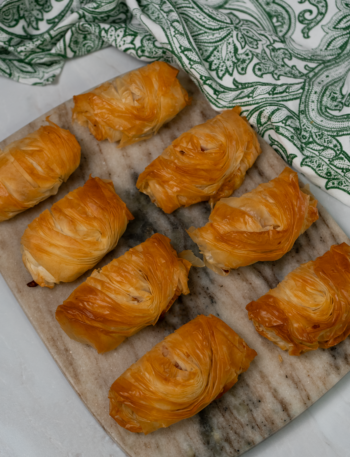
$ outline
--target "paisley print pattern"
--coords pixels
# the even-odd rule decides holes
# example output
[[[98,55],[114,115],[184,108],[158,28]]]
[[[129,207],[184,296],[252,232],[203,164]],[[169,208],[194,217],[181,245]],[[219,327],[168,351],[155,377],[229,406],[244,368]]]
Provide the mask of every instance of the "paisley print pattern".
[[[60,72],[65,59],[84,55],[110,45],[145,61],[162,60],[181,68],[191,75],[214,108],[220,110],[240,105],[249,121],[286,161],[304,174],[314,183],[350,207],[350,0],[301,0],[297,3],[281,0],[160,0],[6,0],[0,7],[0,73],[17,81],[30,84],[50,84]]]

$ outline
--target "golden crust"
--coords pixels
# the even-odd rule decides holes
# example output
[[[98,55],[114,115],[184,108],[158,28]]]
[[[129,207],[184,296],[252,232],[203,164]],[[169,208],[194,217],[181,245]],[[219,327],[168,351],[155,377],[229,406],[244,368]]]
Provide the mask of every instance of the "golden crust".
[[[44,126],[22,139],[9,144],[0,154],[0,221],[7,220],[44,200],[52,195],[56,194],[61,184],[66,181],[79,165],[81,149],[74,135],[49,121],[50,125]]]
[[[50,210],[45,210],[42,214],[29,224],[22,237],[22,258],[26,267],[33,277],[34,281],[43,287],[53,288],[56,283],[73,281],[85,272],[96,265],[108,252],[114,249],[126,228],[128,221],[134,219],[125,204],[115,192],[112,181],[92,177],[81,187],[76,189],[54,204]]]
[[[296,239],[318,219],[317,201],[300,190],[297,173],[286,167],[283,172],[276,178],[267,183],[262,184],[252,191],[238,198],[234,197],[220,200],[216,205],[210,216],[208,223],[204,227],[196,229],[192,226],[188,231],[189,235],[198,245],[204,256],[204,261],[209,268],[222,275],[228,274],[230,270],[249,265],[259,261],[272,261],[280,258],[291,249]]]
[[[211,205],[221,198],[230,196],[243,182],[246,172],[254,163],[261,151],[257,136],[245,118],[239,115],[241,109],[237,107],[226,111],[202,124],[196,126],[183,134],[178,138],[157,158],[150,164],[138,178],[137,187],[140,191],[148,195],[154,203],[166,213],[170,213],[182,206],[186,207],[198,202],[210,200]]]
[[[190,104],[190,100],[186,91],[182,87],[177,78],[178,70],[163,62],[155,62],[117,78],[113,81],[105,83],[88,93],[73,97],[75,105],[73,109],[73,119],[83,126],[87,126],[98,141],[107,139],[111,142],[120,141],[119,148],[151,137],[156,134],[161,127],[177,115],[185,106]]]
[[[164,428],[181,420],[195,415],[214,400],[220,397],[236,383],[239,374],[246,371],[257,354],[226,324],[216,317],[200,315],[167,337],[128,369],[113,384],[109,392],[110,406],[110,415],[123,427],[132,432],[150,433],[160,428]]]
[[[253,321],[257,331],[262,335],[279,346],[282,350],[288,350],[290,355],[299,355],[305,352],[320,348],[327,348],[342,342],[350,333],[350,247],[345,242],[338,246],[334,245],[323,256],[302,265],[290,273],[286,277],[279,285],[257,300],[248,304],[246,308],[248,312],[249,319]]]
[[[89,278],[76,289],[64,303],[57,308],[56,318],[62,328],[71,338],[94,347],[100,354],[114,349],[128,337],[132,336],[146,326],[155,325],[161,315],[165,314],[179,295],[190,293],[187,284],[189,271],[191,266],[189,262],[178,257],[176,252],[171,246],[170,241],[165,235],[155,234],[143,243],[130,250],[100,270],[95,270]]]

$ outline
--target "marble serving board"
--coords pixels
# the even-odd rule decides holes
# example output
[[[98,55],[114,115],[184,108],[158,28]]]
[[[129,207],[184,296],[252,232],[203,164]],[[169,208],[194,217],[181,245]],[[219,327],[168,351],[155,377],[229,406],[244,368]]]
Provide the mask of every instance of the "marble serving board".
[[[176,250],[193,249],[198,255],[198,250],[184,230],[192,226],[203,226],[207,221],[211,209],[206,202],[167,215],[153,205],[147,197],[134,187],[139,173],[177,137],[184,131],[216,115],[199,91],[184,74],[179,78],[193,97],[192,105],[187,107],[152,139],[120,149],[106,141],[98,142],[87,130],[71,122],[72,101],[68,101],[49,112],[50,119],[75,134],[82,148],[81,166],[59,190],[58,194],[30,210],[0,225],[0,271],[36,330],[59,366],[73,387],[100,424],[128,455],[135,457],[216,457],[238,456],[277,431],[309,407],[341,379],[350,369],[350,339],[329,350],[318,350],[299,357],[291,357],[255,332],[253,325],[248,319],[245,305],[277,285],[288,273],[299,265],[323,254],[334,244],[349,240],[328,213],[320,207],[320,219],[297,240],[293,249],[279,261],[260,263],[231,272],[228,277],[221,277],[206,268],[192,268],[189,277],[190,295],[179,297],[164,319],[154,327],[144,329],[110,353],[99,355],[91,348],[73,341],[61,330],[54,317],[55,309],[92,271],[72,283],[56,286],[53,290],[26,287],[31,278],[21,261],[20,240],[27,225],[45,209],[87,180],[90,175],[113,179],[116,190],[136,218],[129,225],[117,248],[103,259],[98,266],[103,266],[157,232],[169,236]],[[240,376],[238,383],[227,393],[194,417],[149,435],[133,434],[120,427],[109,415],[108,391],[114,380],[143,355],[166,336],[201,313],[217,315],[234,329],[258,354],[248,371]],[[275,177],[284,169],[286,163],[261,139],[263,152],[248,174],[242,186],[233,194],[238,196]],[[45,114],[0,143],[0,149],[12,141],[23,137],[45,124]]]

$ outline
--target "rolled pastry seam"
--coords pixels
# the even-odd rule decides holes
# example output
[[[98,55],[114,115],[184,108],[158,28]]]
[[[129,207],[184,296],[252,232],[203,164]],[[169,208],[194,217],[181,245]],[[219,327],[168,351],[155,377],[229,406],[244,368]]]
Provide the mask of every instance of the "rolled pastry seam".
[[[239,374],[246,371],[257,354],[230,327],[217,317],[200,315],[168,336],[129,368],[114,382],[109,391],[110,415],[119,425],[132,432],[148,434],[158,429],[167,427],[179,421],[193,416],[226,392],[237,382]]]
[[[89,278],[76,289],[64,303],[57,308],[56,318],[63,330],[73,339],[90,345],[96,349],[100,354],[114,349],[126,339],[139,331],[146,326],[155,325],[159,318],[167,312],[179,295],[189,293],[187,282],[191,263],[186,260],[179,258],[166,235],[156,234],[143,243],[133,248],[101,269],[95,270]]]
[[[50,210],[46,210],[29,224],[22,237],[22,259],[27,269],[31,274],[34,281],[42,287],[52,288],[61,282],[72,282],[88,270],[96,265],[108,252],[114,249],[125,230],[128,223],[133,217],[127,208],[125,204],[115,192],[112,181],[90,177],[84,186],[76,189],[54,204]]]
[[[256,329],[260,334],[274,343],[284,350],[288,350],[290,355],[298,356],[303,353],[320,348],[329,348],[343,341],[350,333],[350,246],[343,242],[340,246],[335,245],[322,256],[313,261],[303,264],[287,275],[283,281],[276,287],[263,296],[247,305],[249,319],[253,321]]]
[[[189,250],[183,250],[179,255],[179,257],[186,260],[191,263],[191,265],[198,268],[202,268],[206,266],[205,265],[203,261],[199,258],[194,255],[193,251]]]
[[[141,173],[136,184],[138,189],[149,196],[153,202],[166,213],[170,213],[182,206],[186,207],[199,202],[209,200],[212,205],[221,198],[230,196],[242,183],[248,170],[254,163],[261,151],[257,136],[245,117],[240,116],[240,106],[222,113],[200,125],[195,126],[172,142],[172,144]]]
[[[119,141],[119,148],[151,137],[156,134],[161,127],[175,117],[185,106],[190,104],[190,99],[186,91],[181,85],[177,78],[178,70],[163,62],[154,62],[148,65],[121,76],[111,82],[107,82],[87,93],[73,97],[75,105],[72,111],[73,120],[88,128],[98,141],[107,139],[111,142]]]
[[[61,128],[46,118],[49,125],[43,126],[26,137],[11,143],[0,153],[0,221],[7,220],[32,207],[49,197],[56,194],[61,184],[66,181],[79,165],[80,161],[81,149],[74,135],[67,130]]]
[[[227,275],[230,270],[249,265],[259,261],[271,261],[279,259],[292,248],[296,239],[318,219],[317,200],[301,191],[299,187],[297,173],[286,167],[283,172],[276,178],[267,183],[261,184],[252,191],[241,196],[222,199],[216,204],[210,216],[209,221],[204,227],[198,228],[190,227],[187,232],[194,242],[198,245],[205,264],[218,274]]]

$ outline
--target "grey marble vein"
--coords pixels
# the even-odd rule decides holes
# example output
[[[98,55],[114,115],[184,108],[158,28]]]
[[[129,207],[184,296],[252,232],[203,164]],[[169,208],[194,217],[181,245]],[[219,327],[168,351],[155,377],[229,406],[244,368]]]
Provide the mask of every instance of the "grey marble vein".
[[[302,236],[297,240],[293,249],[279,261],[260,263],[231,272],[228,277],[221,277],[207,269],[191,269],[189,284],[191,294],[178,299],[162,321],[152,328],[147,328],[125,342],[116,350],[101,356],[92,349],[69,339],[61,330],[54,317],[55,309],[91,272],[72,283],[56,286],[54,290],[26,287],[31,278],[21,262],[20,239],[28,223],[68,192],[83,184],[89,175],[112,179],[117,192],[126,203],[135,217],[115,250],[106,256],[98,266],[103,266],[132,247],[144,241],[156,231],[169,236],[176,250],[192,249],[198,254],[198,250],[184,230],[192,225],[204,225],[210,212],[209,204],[203,203],[166,215],[152,204],[148,197],[138,192],[135,185],[139,173],[177,136],[191,127],[212,117],[216,114],[191,82],[182,75],[182,81],[193,97],[193,105],[186,108],[154,138],[120,150],[107,142],[97,142],[86,129],[71,123],[72,100],[50,111],[51,120],[75,134],[82,147],[82,160],[79,168],[54,196],[30,210],[0,225],[0,270],[23,309],[68,380],[107,433],[132,457],[187,457],[238,456],[277,431],[313,404],[350,370],[350,339],[331,349],[314,351],[299,357],[291,357],[257,334],[247,316],[245,305],[278,284],[286,274],[302,263],[320,256],[334,244],[349,240],[325,210],[320,207],[320,219]],[[111,384],[127,368],[168,334],[195,317],[199,313],[216,315],[222,319],[247,341],[259,354],[250,368],[227,394],[194,417],[147,436],[131,433],[118,426],[109,416],[108,390]],[[263,153],[248,174],[241,188],[234,193],[238,196],[275,177],[284,169],[286,163],[262,140]],[[32,122],[3,142],[0,147],[31,132],[44,123],[46,115]]]

